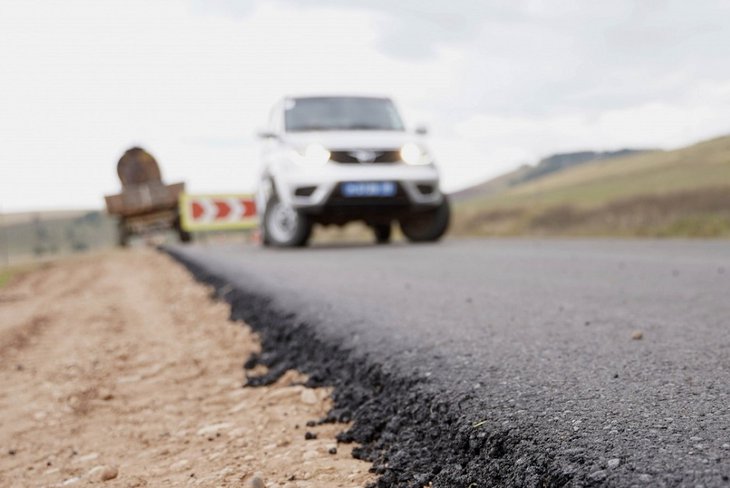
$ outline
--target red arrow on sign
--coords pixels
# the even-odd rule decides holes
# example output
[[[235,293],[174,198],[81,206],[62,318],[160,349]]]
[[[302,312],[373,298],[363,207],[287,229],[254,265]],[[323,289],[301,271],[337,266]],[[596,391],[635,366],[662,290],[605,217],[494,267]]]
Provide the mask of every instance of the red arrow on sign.
[[[217,218],[226,218],[231,212],[231,208],[229,204],[227,202],[223,201],[214,201],[215,206],[216,204],[217,210]]]

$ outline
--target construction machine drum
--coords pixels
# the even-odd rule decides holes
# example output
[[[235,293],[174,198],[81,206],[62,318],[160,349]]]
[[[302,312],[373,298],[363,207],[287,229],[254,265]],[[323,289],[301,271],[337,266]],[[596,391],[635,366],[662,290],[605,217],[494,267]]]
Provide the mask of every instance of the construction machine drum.
[[[133,147],[125,152],[117,164],[117,172],[123,187],[128,187],[142,184],[161,183],[161,174],[158,163],[153,156],[143,149],[139,147]]]

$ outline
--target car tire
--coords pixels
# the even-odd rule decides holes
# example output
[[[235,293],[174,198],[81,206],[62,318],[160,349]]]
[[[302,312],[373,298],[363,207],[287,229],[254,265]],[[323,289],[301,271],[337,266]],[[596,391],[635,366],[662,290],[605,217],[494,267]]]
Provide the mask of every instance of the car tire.
[[[375,236],[375,240],[377,244],[386,244],[390,242],[392,233],[392,229],[390,224],[377,224],[372,226],[373,231]]]
[[[450,207],[448,199],[444,196],[441,204],[436,208],[421,212],[416,213],[401,220],[400,225],[401,230],[407,239],[412,242],[433,242],[441,239],[448,229],[450,221]]]
[[[263,244],[275,247],[300,247],[306,245],[311,235],[312,225],[308,217],[295,209],[288,206],[282,202],[273,194],[267,202],[262,225],[263,235]]]

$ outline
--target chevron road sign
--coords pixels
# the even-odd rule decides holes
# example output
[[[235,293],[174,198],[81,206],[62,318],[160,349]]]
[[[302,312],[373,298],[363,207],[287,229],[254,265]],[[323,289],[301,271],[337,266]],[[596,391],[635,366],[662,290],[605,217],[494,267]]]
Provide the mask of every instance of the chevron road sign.
[[[258,223],[253,195],[243,194],[227,194],[205,195],[183,194],[180,200],[181,225],[185,231],[226,230],[254,228]]]

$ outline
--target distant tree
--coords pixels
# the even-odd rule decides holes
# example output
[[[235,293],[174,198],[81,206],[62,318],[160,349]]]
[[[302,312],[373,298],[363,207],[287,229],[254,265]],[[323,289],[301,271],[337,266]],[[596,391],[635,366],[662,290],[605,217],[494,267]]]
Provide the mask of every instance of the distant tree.
[[[91,211],[83,215],[80,220],[88,224],[92,225],[97,226],[101,225],[102,220],[102,216],[101,212],[97,211]]]
[[[41,256],[50,250],[49,233],[45,224],[37,214],[34,218],[33,222],[35,233],[35,237],[34,254],[37,256]]]
[[[76,252],[80,252],[86,250],[88,246],[83,240],[81,235],[79,235],[76,229],[76,222],[83,222],[79,219],[74,219],[65,229],[66,239],[72,251]]]

